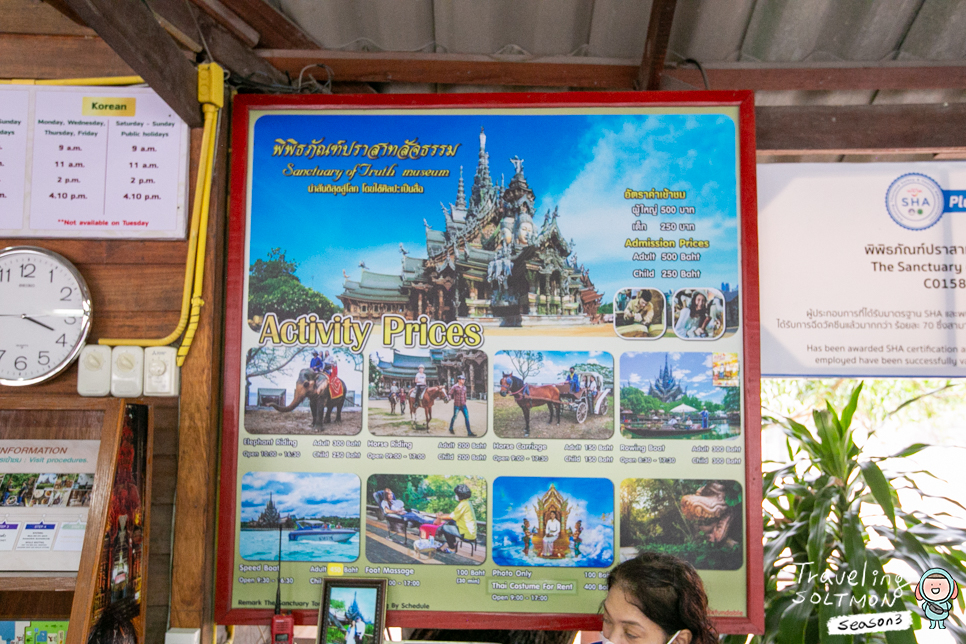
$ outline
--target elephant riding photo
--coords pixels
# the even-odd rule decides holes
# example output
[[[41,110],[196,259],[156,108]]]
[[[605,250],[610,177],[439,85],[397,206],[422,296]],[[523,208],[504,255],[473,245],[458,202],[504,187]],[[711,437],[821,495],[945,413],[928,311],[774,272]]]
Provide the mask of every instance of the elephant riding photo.
[[[312,428],[322,430],[323,424],[333,422],[331,418],[332,410],[336,409],[336,417],[335,422],[341,423],[341,415],[343,406],[345,402],[346,384],[340,378],[336,378],[340,392],[334,397],[329,389],[334,389],[325,373],[320,373],[308,368],[300,370],[296,383],[294,398],[290,404],[283,406],[270,402],[268,406],[280,412],[292,412],[308,397],[312,415]]]

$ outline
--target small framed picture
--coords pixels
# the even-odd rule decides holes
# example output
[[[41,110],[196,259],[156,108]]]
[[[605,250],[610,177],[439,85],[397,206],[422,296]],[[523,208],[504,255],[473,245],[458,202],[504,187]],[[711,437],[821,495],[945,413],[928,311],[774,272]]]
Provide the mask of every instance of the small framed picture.
[[[317,644],[382,644],[385,625],[385,614],[387,579],[381,578],[349,579],[327,578],[323,580],[321,607],[319,619]]]

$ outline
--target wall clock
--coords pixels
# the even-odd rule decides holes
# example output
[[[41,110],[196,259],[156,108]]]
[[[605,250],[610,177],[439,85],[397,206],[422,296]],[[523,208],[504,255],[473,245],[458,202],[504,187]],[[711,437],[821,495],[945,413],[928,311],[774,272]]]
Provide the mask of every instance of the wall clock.
[[[77,356],[83,347],[90,329],[92,309],[91,296],[85,280],[73,264],[57,253],[37,247],[15,246],[0,250],[0,385],[25,386],[49,380],[65,370]]]

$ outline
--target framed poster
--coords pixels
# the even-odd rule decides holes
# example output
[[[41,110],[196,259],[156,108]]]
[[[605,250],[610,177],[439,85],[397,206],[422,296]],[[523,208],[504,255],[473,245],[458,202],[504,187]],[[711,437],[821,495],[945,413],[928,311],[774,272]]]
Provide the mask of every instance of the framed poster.
[[[234,124],[217,614],[225,624],[267,620],[274,602],[278,526],[282,526],[282,602],[303,624],[317,623],[320,584],[335,578],[386,577],[388,626],[595,629],[610,567],[646,548],[669,552],[695,563],[706,585],[713,613],[724,633],[763,631],[756,209],[752,94],[739,92],[378,96],[237,97]]]

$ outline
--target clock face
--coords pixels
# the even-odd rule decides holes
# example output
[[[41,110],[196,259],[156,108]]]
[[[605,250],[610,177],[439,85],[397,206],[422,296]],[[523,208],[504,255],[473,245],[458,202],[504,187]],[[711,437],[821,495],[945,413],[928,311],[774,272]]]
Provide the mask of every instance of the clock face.
[[[53,377],[68,367],[80,351],[90,328],[91,300],[85,281],[71,263],[56,253],[33,247],[12,247],[0,251],[0,384],[17,386],[37,383]]]

